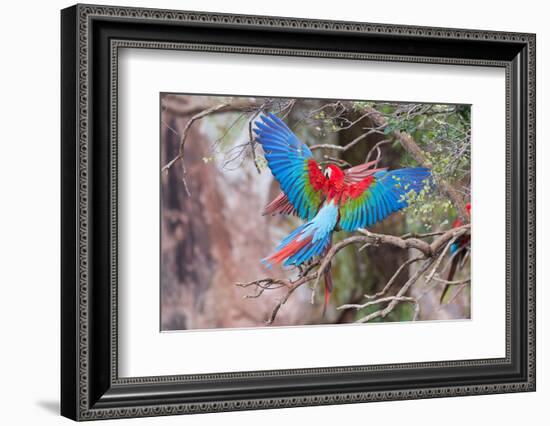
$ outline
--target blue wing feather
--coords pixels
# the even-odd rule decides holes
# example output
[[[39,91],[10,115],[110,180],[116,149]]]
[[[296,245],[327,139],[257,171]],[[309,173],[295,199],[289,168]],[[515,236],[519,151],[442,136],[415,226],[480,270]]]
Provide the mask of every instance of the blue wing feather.
[[[408,206],[409,201],[406,195],[412,191],[418,193],[427,186],[432,186],[432,177],[428,168],[405,168],[391,171],[381,171],[374,174],[375,180],[364,192],[355,199],[348,199],[340,208],[340,229],[347,231],[351,231],[361,228],[368,227],[384,219],[393,213]]]
[[[297,138],[282,120],[273,114],[261,115],[255,124],[256,141],[262,146],[268,165],[298,216],[306,220],[311,220],[317,212],[321,203],[321,195],[318,191],[314,191],[309,180],[308,163],[313,157],[311,150]]]

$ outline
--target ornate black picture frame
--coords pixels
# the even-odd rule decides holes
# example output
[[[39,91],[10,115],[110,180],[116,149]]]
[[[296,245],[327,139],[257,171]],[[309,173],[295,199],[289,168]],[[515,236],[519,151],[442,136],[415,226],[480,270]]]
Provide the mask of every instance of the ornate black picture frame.
[[[62,339],[61,414],[75,420],[146,416],[362,402],[527,391],[535,391],[535,35],[528,34],[284,18],[83,5],[76,5],[61,12],[62,84],[62,184],[62,268],[61,301]],[[122,378],[118,377],[117,278],[117,54],[119,47],[173,49],[313,57],[500,67],[506,70],[507,155],[506,352],[505,358],[405,364],[321,368],[173,376]]]

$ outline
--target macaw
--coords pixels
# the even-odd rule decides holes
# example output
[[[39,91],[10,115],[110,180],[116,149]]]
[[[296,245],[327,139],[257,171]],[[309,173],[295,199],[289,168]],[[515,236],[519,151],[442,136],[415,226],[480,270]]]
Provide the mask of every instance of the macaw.
[[[407,195],[410,191],[420,192],[427,185],[431,185],[431,174],[428,168],[406,168],[389,171],[385,168],[369,169],[372,163],[351,168],[347,172],[332,163],[323,169],[314,159],[311,151],[306,144],[302,143],[280,118],[270,113],[261,116],[255,122],[255,140],[262,146],[269,168],[281,187],[282,193],[264,209],[264,214],[282,213],[287,214],[295,214],[306,222],[290,233],[276,248],[276,252],[261,261],[269,267],[275,264],[299,266],[317,256],[323,255],[330,249],[333,231],[340,230],[351,232],[361,228],[369,227],[395,212],[408,206],[409,202]],[[332,289],[332,279],[325,276],[325,291],[324,304],[326,308]]]
[[[451,263],[447,277],[447,281],[452,281],[456,272],[457,268],[464,260],[468,251],[471,239],[470,235],[463,235],[451,244],[449,249],[451,257]],[[440,303],[442,303],[447,296],[452,286],[446,284],[440,297]],[[460,218],[456,218],[451,228],[458,228],[464,224]],[[467,203],[465,207],[469,216],[471,212],[471,204]]]

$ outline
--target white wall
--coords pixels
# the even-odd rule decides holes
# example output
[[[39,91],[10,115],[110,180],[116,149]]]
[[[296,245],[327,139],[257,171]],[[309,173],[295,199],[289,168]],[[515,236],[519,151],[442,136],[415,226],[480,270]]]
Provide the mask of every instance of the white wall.
[[[13,1],[2,5],[0,85],[0,200],[0,394],[2,423],[7,425],[26,424],[48,425],[69,423],[57,415],[59,387],[59,89],[59,10],[72,3],[59,0],[45,2]],[[544,219],[550,216],[550,203],[546,200],[544,188],[550,184],[550,169],[542,163],[550,154],[548,142],[550,135],[545,119],[550,113],[548,90],[550,33],[543,1],[494,1],[488,2],[465,0],[457,2],[398,0],[371,2],[352,0],[296,2],[292,1],[211,0],[113,1],[104,0],[104,4],[123,4],[137,6],[391,23],[532,32],[537,32],[538,73],[538,219],[538,391],[534,393],[292,409],[150,419],[124,420],[117,424],[180,424],[197,425],[238,424],[247,425],[313,422],[317,425],[345,423],[380,424],[466,425],[488,420],[494,425],[512,425],[548,415],[543,409],[550,399],[549,337],[550,323],[548,291],[550,250],[543,239],[550,237],[548,223]]]

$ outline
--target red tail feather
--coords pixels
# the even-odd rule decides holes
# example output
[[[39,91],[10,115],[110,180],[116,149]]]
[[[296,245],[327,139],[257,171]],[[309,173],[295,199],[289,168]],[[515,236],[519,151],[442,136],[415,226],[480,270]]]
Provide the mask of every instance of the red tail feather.
[[[283,262],[288,258],[297,253],[297,252],[312,241],[312,237],[310,236],[299,241],[298,237],[297,237],[285,246],[275,253],[266,258],[265,261],[271,264],[279,264]]]

